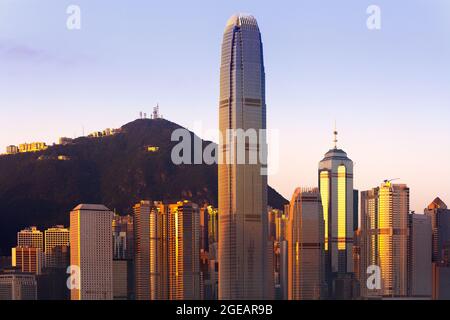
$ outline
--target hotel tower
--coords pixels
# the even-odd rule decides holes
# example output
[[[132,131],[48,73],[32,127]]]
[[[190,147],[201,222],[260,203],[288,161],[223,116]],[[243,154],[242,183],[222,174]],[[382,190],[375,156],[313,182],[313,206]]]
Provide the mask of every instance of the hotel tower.
[[[319,182],[323,208],[323,214],[325,225],[325,238],[326,274],[329,290],[328,294],[335,298],[344,299],[351,298],[351,293],[353,266],[352,254],[353,246],[353,224],[354,216],[353,212],[354,204],[353,179],[353,162],[350,160],[345,152],[337,147],[337,131],[335,131],[334,148],[328,151],[319,165]]]
[[[253,162],[238,163],[236,154],[244,151],[246,159],[266,148],[265,135],[259,134],[261,129],[266,129],[265,76],[261,35],[255,17],[244,15],[234,15],[228,20],[223,37],[220,80],[219,124],[221,136],[219,147],[218,185],[219,195],[219,299],[262,299],[271,298],[268,261],[267,176],[261,173],[266,169],[266,155],[260,156]],[[246,132],[254,130],[258,133],[259,141],[237,143],[238,139],[233,135],[240,129]],[[231,132],[234,138],[227,138]],[[225,153],[227,160],[222,159]]]

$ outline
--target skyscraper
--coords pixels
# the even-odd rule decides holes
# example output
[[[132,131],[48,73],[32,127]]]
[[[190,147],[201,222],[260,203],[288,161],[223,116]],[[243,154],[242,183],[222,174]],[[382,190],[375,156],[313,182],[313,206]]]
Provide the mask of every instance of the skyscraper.
[[[391,297],[407,297],[408,281],[407,265],[408,261],[408,223],[409,201],[409,188],[403,184],[393,184],[386,180],[381,186],[361,193],[361,231],[362,235],[361,254],[362,267],[361,274],[361,292],[363,296],[370,297],[376,296]],[[381,290],[368,290],[366,285],[367,279],[367,275],[366,271],[368,266],[379,266],[381,273]]]
[[[136,300],[152,300],[169,299],[168,261],[168,213],[169,207],[160,202],[142,201],[134,206],[135,271]]]
[[[113,214],[105,205],[80,204],[70,212],[70,246],[71,266],[79,266],[79,279],[75,280],[71,289],[71,300],[113,300],[113,261],[112,238],[112,224]]]
[[[450,299],[450,211],[445,203],[440,198],[436,198],[425,210],[425,214],[431,218],[432,228],[432,246],[433,284],[432,293],[433,299]]]
[[[351,298],[351,293],[353,266],[353,257],[354,215],[353,162],[348,158],[346,153],[342,150],[337,148],[337,131],[335,131],[335,144],[334,148],[328,151],[325,156],[319,164],[319,183],[322,202],[325,228],[326,276],[330,295],[336,298]]]
[[[408,227],[409,231],[408,244],[408,297],[431,298],[432,294],[432,236],[431,217],[421,214],[412,213],[408,215]]]
[[[38,227],[32,226],[31,227],[24,229],[17,233],[17,246],[22,247],[27,247],[40,248],[43,252],[44,250],[43,233],[36,228]]]
[[[68,228],[64,228],[64,226],[59,225],[52,228],[50,228],[44,231],[45,239],[45,262],[46,268],[67,268],[69,265],[69,252],[70,236],[70,232]]]
[[[134,229],[135,251],[135,292],[137,300],[151,300],[150,287],[150,214],[152,209],[152,205],[150,201],[142,201],[134,206]]]
[[[187,201],[181,201],[169,206],[170,210],[168,225],[168,251],[169,283],[170,300],[200,300],[200,213],[198,205]]]
[[[266,149],[265,132],[258,131],[266,128],[265,76],[261,35],[256,19],[251,16],[239,14],[230,17],[223,35],[220,81],[219,123],[220,133],[218,177],[219,205],[219,299],[263,299],[272,297],[273,285],[269,279],[268,255],[267,200],[267,176],[263,174],[266,163]],[[235,136],[240,129],[246,132],[256,129],[258,136],[257,141],[247,141],[239,143]],[[245,155],[246,163],[237,163],[239,153]],[[252,162],[250,158],[259,151],[259,158]]]
[[[436,198],[424,211],[426,215],[431,217],[432,227],[433,243],[432,248],[433,262],[441,264],[450,264],[449,257],[446,257],[445,252],[450,250],[450,211],[447,206],[440,198]]]
[[[321,202],[321,197],[318,189],[303,189],[298,188],[295,191],[290,204],[289,219],[287,231],[288,255],[288,296],[289,300],[315,300],[323,298],[323,293],[325,288],[324,269],[324,227],[323,210]]]

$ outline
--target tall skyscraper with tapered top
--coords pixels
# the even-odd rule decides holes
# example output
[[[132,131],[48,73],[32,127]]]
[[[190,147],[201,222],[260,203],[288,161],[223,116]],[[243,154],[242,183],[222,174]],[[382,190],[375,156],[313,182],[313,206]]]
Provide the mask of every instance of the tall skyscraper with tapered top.
[[[220,132],[218,177],[219,205],[219,299],[263,299],[272,297],[273,284],[269,280],[268,260],[267,177],[264,173],[266,161],[265,152],[260,152],[266,149],[265,133],[260,135],[260,129],[266,129],[265,74],[263,60],[263,49],[260,31],[256,19],[251,16],[239,14],[231,17],[226,26],[223,37],[220,82],[219,123]],[[245,143],[240,143],[234,135],[241,130],[258,134],[258,139],[245,139]],[[249,161],[253,154],[261,153],[256,161]],[[246,161],[239,161],[239,154],[244,154]]]
[[[351,293],[353,266],[353,256],[352,258],[354,228],[353,221],[354,217],[353,212],[354,208],[353,173],[353,161],[347,157],[347,153],[337,147],[337,131],[335,131],[334,148],[328,151],[319,165],[319,183],[323,209],[323,214],[325,225],[325,240],[326,274],[329,290],[328,294],[335,298],[347,299],[351,297]]]

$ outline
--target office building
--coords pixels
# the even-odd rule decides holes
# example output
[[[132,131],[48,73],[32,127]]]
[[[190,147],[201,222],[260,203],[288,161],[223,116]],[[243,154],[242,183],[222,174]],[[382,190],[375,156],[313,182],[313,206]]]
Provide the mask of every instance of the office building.
[[[79,267],[79,278],[76,271],[72,276],[71,287],[71,300],[113,300],[113,263],[112,240],[112,226],[113,212],[103,205],[89,204],[80,204],[70,212],[70,262],[72,266]]]
[[[44,231],[45,241],[45,268],[56,268],[61,269],[69,267],[70,257],[70,233],[69,229],[61,225],[57,225]]]
[[[432,293],[432,231],[431,218],[427,215],[411,213],[408,217],[409,236],[408,243],[408,296],[418,298],[431,299]]]
[[[337,131],[335,131],[334,148],[328,151],[323,159],[319,162],[319,183],[323,209],[323,213],[325,228],[326,278],[328,286],[328,294],[333,298],[344,299],[348,299],[352,298],[353,276],[353,243],[355,223],[354,222],[354,200],[353,177],[353,161],[349,159],[346,153],[337,147]]]
[[[445,203],[438,197],[424,210],[425,214],[431,218],[432,230],[432,280],[432,297],[436,300],[450,300],[450,211]]]
[[[219,227],[219,299],[227,300],[234,299],[263,299],[273,297],[273,285],[269,279],[272,272],[268,264],[267,189],[267,163],[265,130],[266,123],[265,76],[261,35],[256,19],[251,16],[239,14],[231,17],[227,23],[223,37],[220,76],[219,127],[220,131],[218,177]],[[245,143],[235,138],[238,132],[251,130],[256,136]],[[237,163],[240,155],[245,155],[243,163]]]
[[[290,204],[289,218],[287,230],[288,256],[288,300],[317,300],[323,298],[325,287],[325,271],[324,228],[323,209],[321,201],[321,196],[318,189],[302,189],[298,188],[295,191]]]

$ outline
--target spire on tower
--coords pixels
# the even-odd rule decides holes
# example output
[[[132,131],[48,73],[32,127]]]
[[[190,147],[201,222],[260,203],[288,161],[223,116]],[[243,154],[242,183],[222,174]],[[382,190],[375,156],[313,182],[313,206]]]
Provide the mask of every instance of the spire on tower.
[[[335,128],[333,133],[334,135],[334,141],[333,139],[334,144],[334,148],[337,149],[338,137],[337,125],[335,121]]]

